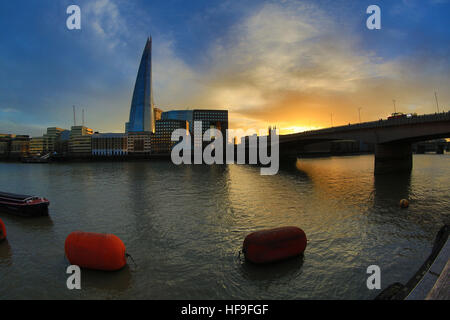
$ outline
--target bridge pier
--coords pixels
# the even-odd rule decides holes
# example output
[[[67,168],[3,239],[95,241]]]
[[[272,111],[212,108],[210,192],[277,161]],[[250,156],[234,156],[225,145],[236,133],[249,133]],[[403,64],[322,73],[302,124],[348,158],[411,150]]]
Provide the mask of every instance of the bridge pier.
[[[417,146],[417,154],[424,154],[425,152],[426,147],[425,146],[424,144],[420,144],[420,142]]]
[[[375,167],[374,174],[380,174],[402,172],[410,172],[412,169],[412,148],[411,143],[388,143],[386,144],[376,144],[375,151]]]

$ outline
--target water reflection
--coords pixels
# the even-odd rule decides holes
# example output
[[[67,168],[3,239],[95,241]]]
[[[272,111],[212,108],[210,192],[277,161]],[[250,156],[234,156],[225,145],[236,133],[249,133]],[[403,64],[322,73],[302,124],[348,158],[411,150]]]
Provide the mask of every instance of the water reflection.
[[[280,280],[284,278],[295,278],[299,276],[302,272],[302,268],[304,261],[304,255],[302,255],[285,260],[273,263],[260,265],[245,261],[241,262],[240,271],[243,277],[249,280],[256,281],[265,281]]]
[[[302,172],[309,177],[316,192],[320,193],[325,198],[330,197],[343,200],[348,204],[369,197],[373,189],[372,185],[373,181],[373,175],[367,173],[367,169],[368,163],[372,160],[368,157],[351,157],[341,158],[333,157],[331,158],[305,159],[298,159],[294,166],[298,171]]]
[[[374,191],[373,189],[374,205],[377,206],[386,206],[397,205],[401,199],[410,199],[411,195],[411,173],[406,173],[404,174],[378,175],[374,175]]]
[[[22,228],[29,231],[37,229],[50,229],[52,228],[54,224],[52,219],[50,215],[51,213],[49,208],[49,216],[33,217],[26,217],[20,216],[7,212],[0,212],[0,214],[4,215],[12,222],[16,224],[20,224]]]
[[[0,241],[0,264],[6,265],[9,266],[12,264],[12,254],[11,247],[7,239]]]
[[[82,283],[81,284],[82,288],[94,288],[106,291],[110,291],[110,290],[122,292],[129,288],[132,283],[132,274],[131,267],[127,265],[120,270],[111,272],[105,271],[86,269],[81,270],[82,277],[81,278]]]

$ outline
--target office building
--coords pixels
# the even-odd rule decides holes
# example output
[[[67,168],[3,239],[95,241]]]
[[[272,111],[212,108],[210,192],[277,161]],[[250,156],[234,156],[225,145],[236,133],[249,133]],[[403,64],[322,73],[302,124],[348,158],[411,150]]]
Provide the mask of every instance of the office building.
[[[171,151],[174,145],[178,143],[177,141],[172,141],[171,138],[173,131],[177,129],[185,129],[187,134],[189,134],[189,125],[187,121],[183,120],[157,120],[156,123],[155,133],[152,137],[152,154],[170,154]]]
[[[55,144],[54,148],[57,155],[66,156],[69,152],[69,143],[71,131],[69,130],[65,130],[60,133],[60,134],[58,138],[55,142]]]
[[[50,127],[48,128],[47,129],[47,133],[43,136],[45,139],[44,152],[51,152],[51,153],[55,152],[55,143],[59,138],[60,134],[66,129],[64,129],[56,127]]]
[[[93,129],[83,126],[72,126],[71,129],[70,133],[70,137],[75,136],[93,135]]]
[[[211,128],[215,128],[221,131],[224,136],[228,126],[228,110],[206,110],[198,109],[193,111],[193,121],[202,121],[202,133]]]
[[[30,137],[27,135],[16,135],[12,141],[11,140],[10,157],[13,158],[20,158],[28,156],[30,152]]]
[[[194,126],[193,130],[194,134],[194,146],[200,145],[204,147],[206,145],[210,143],[202,140],[205,132],[209,129],[218,129],[222,134],[224,145],[225,147],[226,131],[228,128],[228,110],[213,110],[197,109],[193,111],[193,118]],[[201,136],[195,134],[195,132],[200,132],[200,128],[201,130]],[[197,121],[201,121],[201,128],[200,125]],[[214,139],[214,136],[211,136],[210,139]]]
[[[16,136],[12,134],[0,134],[0,157],[3,158],[7,158],[9,155],[11,144],[12,139]]]
[[[92,136],[90,135],[86,135],[82,136],[75,136],[70,138],[68,147],[69,151],[70,154],[74,156],[86,156],[91,155],[92,149]]]
[[[74,156],[82,156],[80,157],[90,156],[92,152],[92,138],[93,130],[87,127],[83,126],[72,126],[71,129],[69,141],[68,145],[69,153]]]
[[[152,64],[151,60],[152,54],[152,40],[150,36],[147,41],[141,59],[133,93],[131,104],[129,119],[125,126],[126,133],[135,132],[148,132],[155,133],[155,118],[152,85]]]
[[[39,156],[44,155],[44,154],[46,147],[46,138],[42,136],[40,137],[32,137],[30,141],[30,145],[29,150],[30,154],[34,156]]]
[[[150,155],[151,150],[151,146],[152,134],[149,132],[128,132],[127,136],[128,140],[127,142],[128,146],[128,154],[133,155]]]
[[[92,135],[92,155],[97,156],[123,156],[128,154],[128,142],[127,135],[123,133],[97,133]]]
[[[163,111],[160,109],[155,107],[154,110],[154,115],[155,121],[160,120],[161,120],[162,115]],[[155,125],[155,129],[156,131],[156,127]]]
[[[188,122],[189,126],[190,134],[193,135],[193,110],[171,110],[162,113],[161,118],[163,120],[183,120]]]
[[[201,126],[202,135],[207,129],[214,128],[219,129],[222,133],[225,138],[226,129],[228,129],[228,110],[216,110],[196,109],[194,110],[172,110],[162,113],[161,120],[183,120],[188,121],[190,134],[193,135],[194,133],[194,121],[202,121],[202,128]]]

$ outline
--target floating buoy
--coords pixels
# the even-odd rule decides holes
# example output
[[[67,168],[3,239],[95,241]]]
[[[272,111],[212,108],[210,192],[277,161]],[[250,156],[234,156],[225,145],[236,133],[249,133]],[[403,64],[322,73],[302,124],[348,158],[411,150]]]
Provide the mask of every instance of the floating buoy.
[[[5,225],[1,219],[0,220],[0,241],[5,240],[6,238],[7,232],[6,234],[6,229]]]
[[[69,234],[65,242],[65,252],[68,259],[71,264],[86,268],[109,271],[119,270],[126,265],[126,247],[120,238],[112,234],[106,234],[76,231]]]
[[[290,226],[288,227],[283,227],[253,232],[246,237],[243,244],[243,252],[247,260],[254,263],[267,263],[285,259],[299,255],[304,252],[307,244],[307,239],[303,230],[297,227]]]
[[[409,207],[409,201],[406,199],[401,199],[399,203],[399,204],[401,208],[405,208]]]

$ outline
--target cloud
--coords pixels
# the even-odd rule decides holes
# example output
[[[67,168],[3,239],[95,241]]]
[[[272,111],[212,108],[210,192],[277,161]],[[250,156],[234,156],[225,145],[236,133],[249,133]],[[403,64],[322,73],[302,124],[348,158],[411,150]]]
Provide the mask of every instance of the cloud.
[[[33,136],[42,136],[43,132],[45,132],[45,127],[44,127],[33,125],[26,124],[26,125],[17,123],[12,121],[0,120],[0,133],[6,133],[23,134]]]
[[[106,41],[109,49],[113,49],[120,44],[128,33],[127,24],[120,11],[117,3],[111,0],[96,0],[87,2],[83,7],[83,17],[86,16],[85,20],[89,29],[94,30],[94,34]]]
[[[151,33],[153,37],[153,82],[156,105],[165,109],[223,108],[229,110],[230,127],[257,130],[272,124],[287,131],[329,126],[332,112],[334,125],[358,121],[358,108],[362,107],[361,116],[363,121],[376,120],[393,112],[392,99],[396,99],[397,111],[427,113],[435,111],[434,91],[438,92],[441,107],[448,111],[450,73],[449,48],[448,44],[434,45],[445,35],[440,33],[428,34],[429,27],[418,33],[418,28],[384,29],[376,36],[355,28],[355,23],[362,23],[354,16],[354,7],[345,10],[341,3],[333,2],[333,8],[307,1],[273,1],[251,5],[237,5],[227,2],[201,9],[193,15],[187,14],[170,18],[165,25],[159,19],[168,13],[152,6],[153,10],[145,10],[143,3],[131,3],[121,0],[80,0],[82,11],[82,32],[63,33],[71,41],[61,58],[33,60],[47,72],[27,84],[39,89],[33,92],[32,101],[18,100],[13,93],[0,101],[9,107],[25,111],[20,105],[42,110],[38,115],[23,111],[34,118],[26,121],[10,112],[1,111],[4,119],[14,118],[21,122],[66,126],[71,124],[71,105],[89,107],[89,124],[96,129],[103,131],[122,131],[129,113],[130,102],[139,62],[146,38]],[[29,78],[30,69],[21,61],[5,65],[10,74],[21,75],[15,79],[4,79],[5,92],[14,92],[23,86],[22,79]],[[196,35],[206,38],[199,42],[191,41]],[[408,50],[399,50],[398,46],[406,45]],[[384,47],[379,42],[389,39]],[[407,3],[401,8],[411,8]]]
[[[12,108],[0,108],[0,112],[7,113],[16,113],[20,112],[19,110]]]
[[[222,107],[230,109],[231,127],[257,125],[256,129],[277,123],[278,127],[295,128],[329,126],[332,112],[335,125],[358,121],[357,108],[362,107],[361,115],[363,121],[374,120],[385,116],[392,112],[392,99],[396,99],[400,111],[430,112],[434,111],[431,98],[434,88],[440,88],[449,81],[449,75],[443,71],[448,67],[448,59],[442,56],[441,64],[428,54],[423,57],[387,59],[379,57],[376,53],[362,50],[359,45],[361,39],[354,33],[348,32],[335,22],[330,15],[313,5],[287,2],[283,4],[268,3],[229,30],[227,35],[215,41],[208,51],[208,65],[200,72],[196,72],[184,64],[178,77],[173,77],[177,83],[185,83],[189,89],[178,88],[184,99],[205,107]],[[175,67],[173,74],[179,74]],[[437,70],[436,65],[445,69]],[[178,90],[170,90],[174,95]],[[160,68],[167,67],[164,62]]]
[[[160,36],[157,40],[153,42],[153,81],[155,101],[159,106],[183,106],[188,107],[191,103],[195,103],[198,92],[202,90],[202,85],[198,82],[202,77],[201,73],[196,71],[179,57],[175,53],[173,40],[167,37]]]

